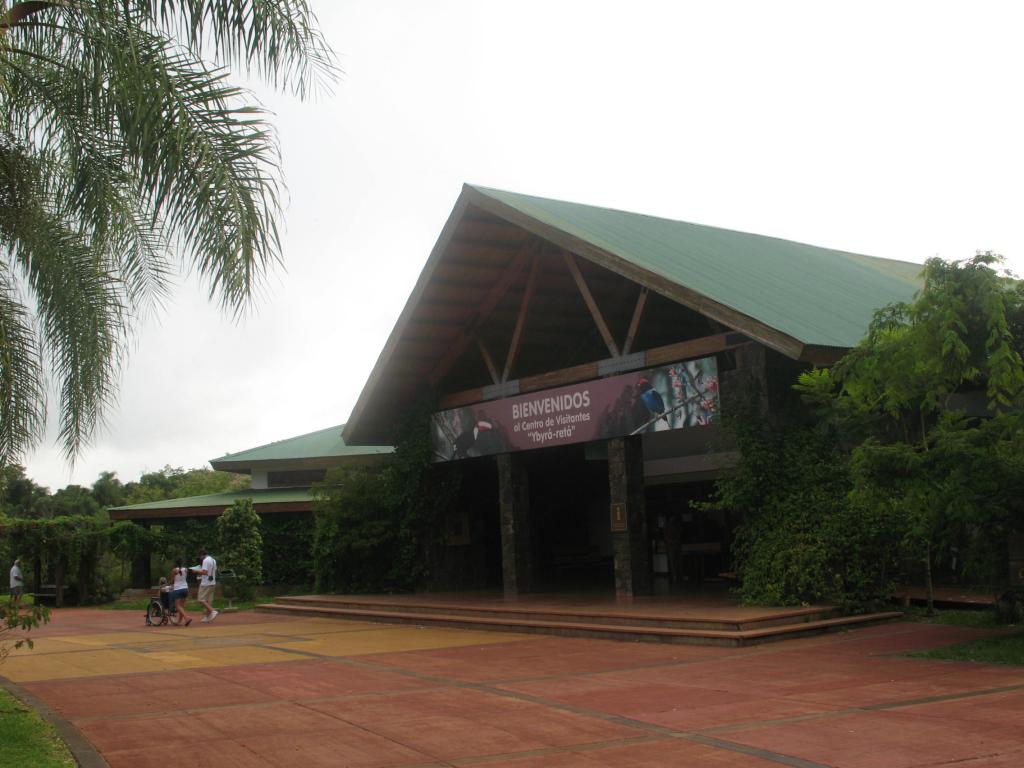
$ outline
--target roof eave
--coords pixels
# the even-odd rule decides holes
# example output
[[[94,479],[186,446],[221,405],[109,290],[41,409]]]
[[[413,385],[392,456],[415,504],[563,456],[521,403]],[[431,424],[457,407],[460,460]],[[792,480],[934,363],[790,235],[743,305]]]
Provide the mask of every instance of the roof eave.
[[[351,455],[295,458],[291,459],[277,459],[241,461],[211,461],[211,466],[216,470],[250,475],[253,470],[282,471],[309,469],[328,469],[339,466],[366,465],[378,463],[391,453],[383,451],[378,453],[361,454]]]
[[[157,509],[134,509],[129,508],[113,509],[109,511],[110,519],[114,521],[129,520],[151,520],[169,518],[194,517],[215,517],[221,515],[229,505],[203,505],[201,506],[191,506],[169,507]],[[273,502],[262,503],[254,501],[255,512],[262,514],[297,512],[308,512],[312,510],[312,500],[307,501]]]
[[[464,184],[459,196],[422,270],[415,286],[373,367],[342,432],[343,438],[348,445],[358,445],[373,444],[373,439],[364,440],[364,436],[360,434],[359,424],[372,393],[391,358],[405,329],[409,323],[432,276],[439,260],[450,242],[469,203],[468,193],[471,188]]]

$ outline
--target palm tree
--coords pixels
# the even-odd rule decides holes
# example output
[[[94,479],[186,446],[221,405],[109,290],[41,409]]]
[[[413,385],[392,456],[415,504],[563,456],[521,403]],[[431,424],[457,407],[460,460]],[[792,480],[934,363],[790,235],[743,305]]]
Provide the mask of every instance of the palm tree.
[[[277,137],[251,93],[227,82],[231,66],[303,97],[330,84],[335,76],[334,59],[305,0],[66,0],[8,3],[0,0],[0,258],[5,268],[0,271],[0,466],[16,459],[39,441],[46,419],[46,394],[50,378],[60,401],[60,441],[71,462],[89,442],[114,399],[118,376],[140,317],[164,299],[172,270],[178,263],[198,273],[225,310],[237,316],[248,309],[268,268],[280,260],[278,229],[281,183]]]

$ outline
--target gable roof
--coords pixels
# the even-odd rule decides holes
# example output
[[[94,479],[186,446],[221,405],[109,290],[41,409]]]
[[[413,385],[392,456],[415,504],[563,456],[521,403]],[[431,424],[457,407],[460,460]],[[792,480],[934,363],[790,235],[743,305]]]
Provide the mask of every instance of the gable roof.
[[[841,251],[771,237],[468,185],[477,196],[498,204],[487,208],[528,228],[539,224],[537,234],[569,241],[559,243],[605,254],[602,265],[619,272],[628,265],[684,287],[717,304],[750,317],[809,346],[854,347],[864,335],[874,311],[892,302],[909,301],[921,286],[922,265]],[[618,269],[608,258],[624,261]]]
[[[324,466],[337,464],[339,459],[356,460],[391,453],[395,450],[390,446],[348,446],[342,436],[343,424],[275,442],[213,459],[209,462],[214,469],[229,471],[247,470],[253,467],[282,466]]]
[[[465,185],[359,397],[344,432],[350,444],[388,440],[390,418],[380,404],[401,401],[420,388],[430,360],[450,362],[444,352],[471,334],[481,318],[467,303],[485,301],[517,262],[509,248],[532,237],[539,238],[795,359],[812,360],[821,349],[840,350],[855,346],[865,334],[874,311],[890,303],[911,300],[921,285],[921,265],[824,248],[776,238],[469,185]],[[522,234],[518,241],[493,229],[481,216]],[[499,245],[507,252],[504,269],[488,244]],[[498,283],[480,283],[482,273],[503,274]],[[402,365],[403,376],[387,375],[393,365]],[[478,269],[467,266],[475,257]]]

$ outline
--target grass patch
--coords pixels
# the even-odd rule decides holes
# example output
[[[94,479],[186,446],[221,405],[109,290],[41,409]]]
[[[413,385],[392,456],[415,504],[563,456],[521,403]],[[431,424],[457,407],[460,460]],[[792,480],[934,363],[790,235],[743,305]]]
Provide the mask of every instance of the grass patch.
[[[976,628],[997,628],[1006,626],[998,623],[994,609],[975,609],[971,610],[957,609],[936,609],[932,616],[927,616],[925,607],[914,606],[906,610],[905,614],[907,620],[928,623]]]
[[[1024,630],[1013,633],[939,648],[905,654],[915,658],[938,659],[1012,665],[1024,665]],[[913,607],[906,612],[907,620],[980,629],[1015,629],[1017,625],[1007,625],[998,623],[995,609],[955,610],[936,610],[932,616],[927,616],[923,607]]]
[[[0,689],[0,743],[3,755],[4,765],[19,766],[36,766],[40,768],[72,768],[77,765],[69,750],[51,725],[42,720],[36,712],[22,703],[5,690]]]
[[[1011,665],[1024,665],[1024,631],[1009,635],[989,638],[930,650],[911,653],[906,655],[917,658],[940,659]]]
[[[34,599],[31,594],[25,594],[22,596],[21,603],[23,605],[34,605]],[[5,594],[0,596],[0,604],[10,603],[11,599],[10,594]]]

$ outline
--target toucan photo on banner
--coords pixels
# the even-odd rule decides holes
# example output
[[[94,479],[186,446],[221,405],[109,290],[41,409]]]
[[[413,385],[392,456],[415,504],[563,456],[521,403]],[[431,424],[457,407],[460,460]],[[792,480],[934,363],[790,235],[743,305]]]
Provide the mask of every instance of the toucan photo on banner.
[[[446,461],[711,424],[720,409],[717,366],[714,356],[537,392],[479,403],[436,413],[432,418],[432,442],[435,461]]]

